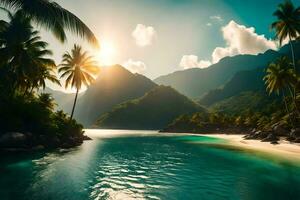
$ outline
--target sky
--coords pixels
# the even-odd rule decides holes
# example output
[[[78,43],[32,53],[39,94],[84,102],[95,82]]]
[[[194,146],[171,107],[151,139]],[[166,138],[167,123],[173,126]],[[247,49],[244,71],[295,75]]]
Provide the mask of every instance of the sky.
[[[135,73],[140,73],[152,79],[180,70],[197,67],[202,68],[208,67],[226,56],[231,56],[239,54],[258,54],[270,49],[277,49],[278,45],[274,38],[274,33],[270,29],[270,24],[276,19],[271,15],[282,0],[178,0],[63,0],[56,0],[60,5],[72,12],[88,25],[98,38],[102,47],[101,51],[92,48],[89,44],[72,34],[68,34],[68,43],[62,44],[54,38],[52,34],[42,29],[42,38],[49,42],[57,63],[61,61],[61,56],[65,51],[70,50],[74,43],[80,44],[96,56],[101,65],[120,64]],[[292,0],[296,6],[300,6],[300,0]]]

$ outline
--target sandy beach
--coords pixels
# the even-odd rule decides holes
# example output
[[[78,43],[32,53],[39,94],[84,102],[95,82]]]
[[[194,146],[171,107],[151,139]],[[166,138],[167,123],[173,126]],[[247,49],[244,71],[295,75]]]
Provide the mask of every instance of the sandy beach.
[[[243,139],[243,135],[218,134],[206,134],[203,136],[208,136],[212,137],[225,139],[229,141],[225,145],[225,146],[232,147],[237,147],[241,148],[258,153],[262,153],[267,154],[273,156],[280,157],[287,160],[300,162],[300,144],[295,143],[291,143],[285,140],[281,139],[278,144],[274,145],[269,143],[270,142],[262,142],[258,140],[247,140]]]

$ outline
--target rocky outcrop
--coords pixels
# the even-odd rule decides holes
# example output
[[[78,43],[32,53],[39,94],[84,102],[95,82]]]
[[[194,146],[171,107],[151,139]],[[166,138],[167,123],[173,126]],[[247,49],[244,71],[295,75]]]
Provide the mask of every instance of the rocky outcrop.
[[[39,135],[35,136],[32,134],[28,132],[29,133],[13,132],[8,132],[1,135],[0,133],[0,150],[11,151],[15,152],[16,151],[39,151],[47,149],[64,148],[71,148],[82,144],[84,140],[90,140],[92,139],[87,136],[83,135],[70,137],[69,138],[59,139],[59,138],[55,136],[51,137],[50,138],[43,135]]]
[[[300,128],[294,128],[296,129],[292,129],[290,133],[289,132],[288,140],[292,142],[300,143]]]
[[[276,123],[278,124],[275,124],[272,126],[274,134],[277,136],[288,136],[289,132],[284,125],[280,124]]]
[[[284,126],[280,124],[274,124],[271,131],[261,131],[254,129],[248,134],[243,137],[246,139],[253,139],[260,140],[263,142],[270,142],[273,144],[277,144],[280,137],[287,139],[289,141],[297,143],[300,143],[300,128],[295,128],[293,129],[289,132],[287,128]]]
[[[261,140],[267,137],[270,133],[271,132],[261,131],[256,131],[254,128],[250,133],[244,136],[245,139],[259,139]]]
[[[269,142],[273,144],[278,144],[279,139],[278,135],[277,135],[272,131],[258,131],[255,129],[253,129],[250,133],[244,136],[244,139],[253,140],[261,140],[263,142]]]
[[[278,144],[278,142],[279,138],[273,133],[269,133],[267,137],[263,139],[262,138],[262,142],[271,142],[273,144]]]
[[[0,147],[21,147],[23,148],[27,146],[27,144],[28,136],[26,134],[18,132],[8,132],[0,136]]]

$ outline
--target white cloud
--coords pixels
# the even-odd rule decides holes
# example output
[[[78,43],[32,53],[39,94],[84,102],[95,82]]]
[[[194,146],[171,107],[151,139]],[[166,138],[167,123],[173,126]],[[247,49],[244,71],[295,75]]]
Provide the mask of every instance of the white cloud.
[[[223,19],[220,15],[216,15],[214,16],[210,16],[211,21],[212,20],[219,21],[219,22],[223,21]]]
[[[209,26],[212,26],[212,23],[208,23],[205,25]]]
[[[123,62],[123,66],[127,69],[133,73],[137,73],[142,74],[145,72],[146,68],[146,67],[145,63],[144,63],[140,61],[135,61],[131,59],[128,59],[124,64]]]
[[[204,68],[208,67],[213,64],[219,62],[219,60],[225,57],[229,56],[233,56],[241,54],[245,54],[256,55],[270,49],[277,50],[278,42],[274,40],[268,39],[263,35],[258,35],[255,31],[255,27],[245,27],[247,26],[237,24],[236,22],[232,20],[220,30],[222,30],[223,37],[226,43],[226,47],[219,47],[215,48],[212,54],[212,61],[206,60],[202,60],[198,61],[198,57],[194,55],[184,55],[181,60],[180,65],[182,67],[185,69],[192,68]],[[282,43],[285,44],[289,42],[285,41]],[[213,18],[217,18],[216,16]]]
[[[146,26],[142,24],[137,24],[136,28],[135,29],[132,33],[132,37],[134,38],[137,45],[140,46],[147,46],[152,44],[156,36],[156,32],[154,28],[150,26]]]
[[[198,61],[198,56],[194,55],[184,55],[181,60],[180,62],[180,66],[184,68],[184,69],[197,68],[206,68],[210,66],[211,64],[211,62],[206,60],[202,60]]]
[[[227,46],[225,47],[218,47],[213,51],[212,56],[212,62],[215,63],[221,59],[227,56],[232,56],[240,54],[247,54],[256,55],[264,52],[269,49],[277,50],[276,41],[268,39],[263,35],[259,35],[255,32],[255,28],[253,27],[248,28],[245,26],[237,24],[236,22],[232,20],[226,26],[222,27],[223,38],[226,42]]]

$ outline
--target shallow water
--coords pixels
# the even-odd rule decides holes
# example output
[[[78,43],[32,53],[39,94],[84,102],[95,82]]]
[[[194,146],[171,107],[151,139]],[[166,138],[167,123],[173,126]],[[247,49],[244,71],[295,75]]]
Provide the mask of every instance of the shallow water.
[[[0,200],[13,199],[52,200],[115,199],[191,199],[209,200],[238,199],[255,200],[300,199],[300,166],[282,161],[260,157],[245,152],[219,148],[211,144],[225,143],[226,141],[219,139],[197,136],[162,134],[158,134],[154,132],[135,131],[87,130],[94,140],[85,142],[82,146],[71,150],[48,153],[36,153],[35,155],[1,156],[0,161]]]

